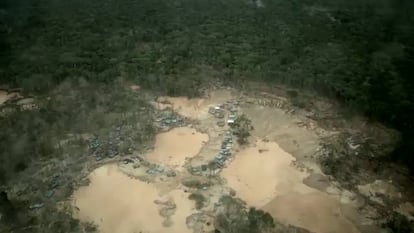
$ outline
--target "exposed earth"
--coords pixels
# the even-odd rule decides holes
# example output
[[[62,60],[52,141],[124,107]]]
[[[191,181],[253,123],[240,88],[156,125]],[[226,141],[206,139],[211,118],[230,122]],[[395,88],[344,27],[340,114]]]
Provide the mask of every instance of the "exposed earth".
[[[99,150],[100,144],[93,135],[79,135],[70,137],[83,137],[89,144],[91,155],[79,161],[84,165],[73,178],[76,182],[75,188],[68,199],[52,201],[52,205],[57,205],[59,210],[72,213],[75,218],[87,223],[91,223],[97,227],[98,232],[107,233],[215,232],[214,217],[222,211],[220,198],[227,195],[239,198],[248,206],[267,211],[278,224],[317,233],[330,233],[387,232],[383,226],[390,211],[398,213],[409,219],[414,219],[414,201],[409,190],[403,190],[400,182],[410,182],[408,177],[390,175],[387,180],[382,174],[367,173],[358,185],[351,185],[326,172],[320,162],[329,151],[324,145],[329,142],[334,148],[333,138],[340,140],[344,132],[369,136],[373,134],[394,132],[376,124],[368,125],[361,117],[347,120],[320,120],[327,116],[335,115],[337,110],[334,105],[325,100],[313,99],[313,110],[294,107],[287,96],[261,89],[249,94],[233,88],[218,88],[207,91],[204,98],[169,97],[165,96],[147,98],[155,117],[154,122],[158,130],[153,146],[127,148],[127,154],[115,151],[105,156]],[[241,114],[251,120],[252,129],[246,144],[240,146],[231,126]],[[347,152],[358,154],[364,146],[361,142],[350,142],[347,137]],[[10,93],[0,91],[0,104],[10,102]],[[11,195],[16,196],[21,187],[17,183],[15,187],[9,188]],[[31,204],[32,211],[41,211],[44,203]],[[70,173],[70,165],[66,164],[60,177]],[[131,87],[125,91],[140,92],[140,88]],[[61,166],[56,161],[48,163],[53,167]],[[32,99],[27,103],[20,103],[23,107],[36,101]],[[399,177],[395,182],[392,177]]]

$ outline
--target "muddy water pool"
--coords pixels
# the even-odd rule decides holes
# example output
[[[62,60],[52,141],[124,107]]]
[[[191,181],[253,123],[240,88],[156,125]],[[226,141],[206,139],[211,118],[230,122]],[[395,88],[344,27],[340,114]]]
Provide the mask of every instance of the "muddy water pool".
[[[186,158],[190,158],[196,156],[199,152],[204,144],[209,140],[208,135],[196,131],[195,129],[187,127],[182,127],[180,128],[175,128],[167,132],[161,133],[156,136],[155,146],[153,151],[146,155],[146,158],[151,162],[157,163],[175,168],[181,170],[183,165],[185,164]]]
[[[359,232],[349,219],[347,215],[357,215],[357,211],[342,213],[342,209],[346,208],[334,197],[305,185],[303,181],[309,174],[300,171],[293,166],[294,157],[283,150],[274,142],[266,142],[258,140],[255,144],[245,148],[235,155],[235,159],[221,174],[223,178],[227,181],[227,185],[236,191],[238,197],[247,202],[248,205],[263,209],[269,212],[275,218],[284,223],[304,228],[314,232],[327,233],[335,232],[340,233],[348,233]]]
[[[165,195],[160,196],[156,187],[152,184],[143,182],[129,177],[120,171],[117,165],[112,164],[106,165],[95,170],[90,174],[90,185],[79,188],[73,195],[73,204],[77,209],[75,216],[83,221],[95,223],[101,233],[117,233],[146,232],[144,233],[193,232],[186,226],[186,217],[193,213],[194,205],[193,201],[189,200],[187,194],[180,190],[174,190]],[[166,219],[162,214],[162,208],[170,208],[173,212],[170,218]]]

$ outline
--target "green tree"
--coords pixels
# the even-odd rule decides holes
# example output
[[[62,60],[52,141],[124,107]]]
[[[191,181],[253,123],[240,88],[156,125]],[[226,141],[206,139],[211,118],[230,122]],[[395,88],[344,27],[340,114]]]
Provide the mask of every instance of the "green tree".
[[[246,144],[248,141],[248,137],[250,136],[250,132],[253,128],[252,123],[251,125],[251,120],[247,118],[247,116],[243,114],[244,115],[239,116],[231,126],[233,130],[233,134],[237,136],[238,143],[241,145]]]

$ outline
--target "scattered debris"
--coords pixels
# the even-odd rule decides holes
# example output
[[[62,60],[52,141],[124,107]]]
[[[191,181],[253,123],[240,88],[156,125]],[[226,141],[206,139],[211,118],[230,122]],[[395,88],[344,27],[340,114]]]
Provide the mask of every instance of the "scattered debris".
[[[36,203],[32,205],[28,208],[32,210],[37,209],[39,209],[45,206],[44,205],[43,203]]]
[[[225,117],[225,115],[224,111],[220,111],[216,112],[214,116],[217,118],[221,119]]]
[[[55,192],[56,191],[50,190],[48,190],[45,195],[47,198],[50,198],[54,196]]]
[[[146,173],[151,175],[160,174],[164,173],[165,169],[159,165],[152,164],[151,166],[150,164],[150,168],[146,170]]]
[[[164,130],[167,130],[174,127],[182,127],[186,125],[186,124],[183,118],[182,118],[176,113],[169,109],[161,112],[159,114],[156,118],[155,122],[158,128],[160,128]]]
[[[175,177],[176,176],[176,172],[172,170],[171,170],[166,173],[167,177]]]
[[[132,91],[137,91],[141,89],[141,86],[139,85],[131,85],[130,88]]]
[[[125,164],[134,163],[134,161],[132,159],[128,158],[124,159],[123,160],[124,165]]]
[[[225,117],[225,112],[223,108],[219,106],[214,106],[216,107],[210,107],[208,111],[211,114],[215,117],[221,119]]]
[[[94,135],[86,140],[88,140],[89,154],[95,156],[97,162],[107,158],[113,158],[119,155],[131,154],[134,150],[133,145],[133,138],[129,134],[131,127],[121,126],[118,125],[111,131],[106,135]]]

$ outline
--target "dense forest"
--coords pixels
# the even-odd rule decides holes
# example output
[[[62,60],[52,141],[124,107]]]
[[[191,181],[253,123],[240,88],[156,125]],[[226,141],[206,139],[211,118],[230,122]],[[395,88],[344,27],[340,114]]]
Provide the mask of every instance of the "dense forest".
[[[352,0],[318,1],[300,0],[287,1],[281,0],[250,1],[246,0],[177,0],[173,1],[153,0],[64,0],[13,1],[9,0],[0,2],[0,84],[23,89],[27,93],[45,94],[58,84],[67,80],[77,83],[87,80],[92,83],[107,84],[115,81],[117,77],[133,80],[147,89],[170,95],[196,96],[201,86],[214,77],[230,84],[251,80],[275,83],[312,91],[335,98],[346,106],[395,128],[402,133],[402,140],[392,158],[414,168],[414,123],[414,79],[410,78],[414,71],[414,2],[407,0]],[[6,148],[1,146],[0,153],[6,153]],[[11,123],[2,121],[2,125]]]

